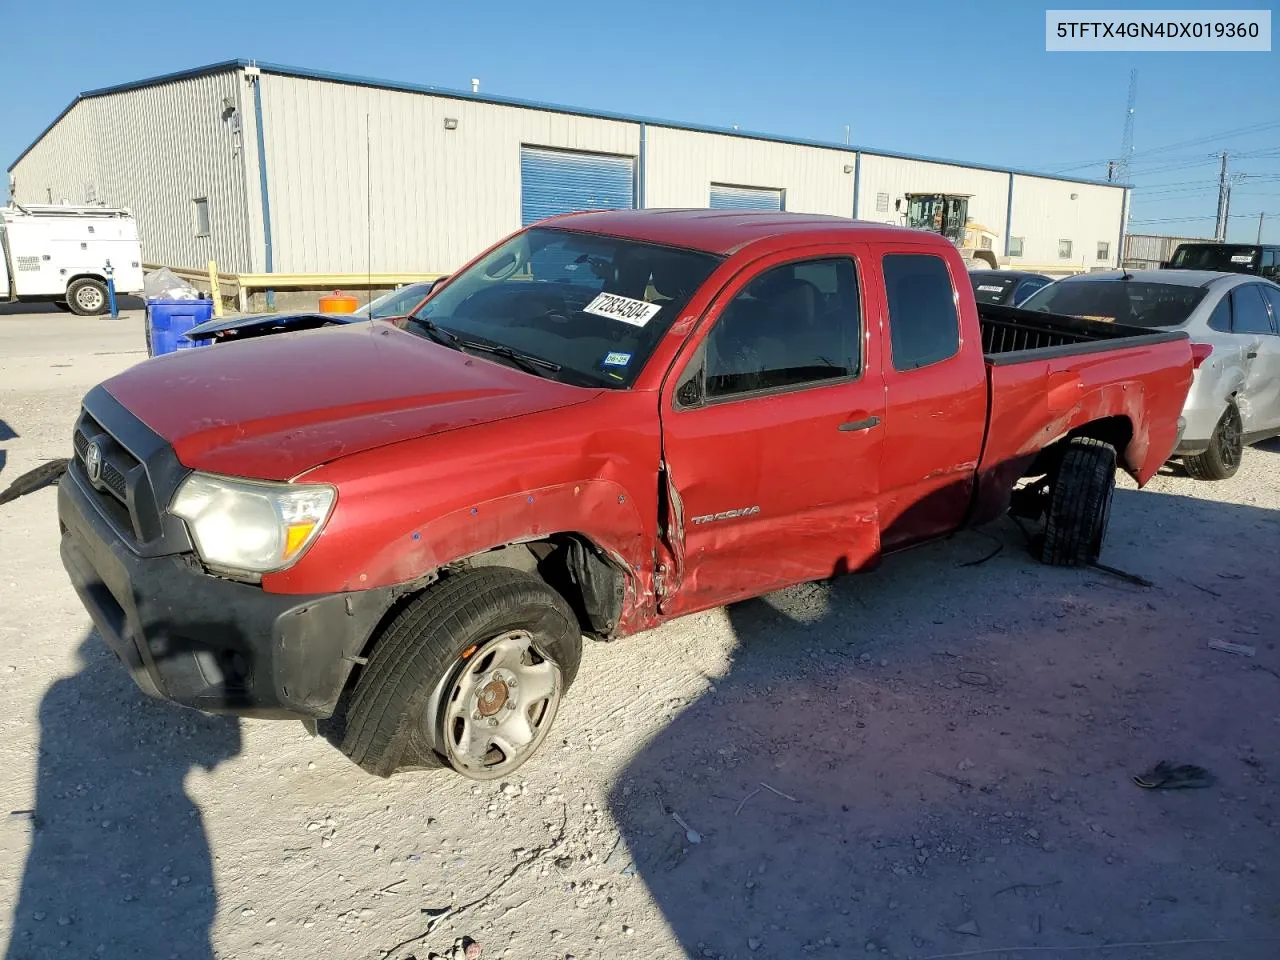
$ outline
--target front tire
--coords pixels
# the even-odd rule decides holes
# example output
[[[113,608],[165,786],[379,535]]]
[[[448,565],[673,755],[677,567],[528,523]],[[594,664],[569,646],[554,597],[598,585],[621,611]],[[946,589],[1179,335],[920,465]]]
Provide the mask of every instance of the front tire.
[[[72,312],[80,316],[91,316],[103,314],[107,310],[108,300],[106,286],[100,281],[90,278],[81,278],[72,282],[67,289],[67,304]]]
[[[1238,409],[1230,403],[1215,428],[1210,439],[1208,448],[1202,453],[1184,458],[1184,467],[1193,479],[1211,481],[1229,479],[1238,471],[1242,459],[1243,447],[1243,429]]]
[[[1115,486],[1116,451],[1110,444],[1088,437],[1076,437],[1069,442],[1053,483],[1040,553],[1042,562],[1058,566],[1081,566],[1096,562],[1100,556],[1108,525]]]
[[[472,780],[490,780],[509,775],[532,757],[547,736],[562,698],[576,676],[582,651],[581,625],[565,600],[535,575],[496,567],[461,571],[438,582],[410,601],[387,625],[356,685],[340,749],[366,771],[385,778],[402,769],[448,766]]]

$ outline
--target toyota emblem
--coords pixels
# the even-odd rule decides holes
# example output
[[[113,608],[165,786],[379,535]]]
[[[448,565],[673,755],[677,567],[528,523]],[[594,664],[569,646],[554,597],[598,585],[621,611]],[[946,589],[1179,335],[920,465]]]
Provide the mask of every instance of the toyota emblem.
[[[85,457],[85,467],[88,478],[95,487],[100,484],[103,457],[100,446],[95,442],[91,442],[87,449]]]

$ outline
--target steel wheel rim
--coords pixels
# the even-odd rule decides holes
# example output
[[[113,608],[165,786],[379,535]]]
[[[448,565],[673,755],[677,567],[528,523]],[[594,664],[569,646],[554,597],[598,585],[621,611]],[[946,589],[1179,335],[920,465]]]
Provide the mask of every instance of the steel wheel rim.
[[[1233,410],[1229,410],[1220,427],[1220,455],[1225,466],[1230,467],[1237,466],[1241,460],[1242,448],[1242,429],[1238,414]]]
[[[85,285],[76,291],[76,298],[77,302],[83,309],[91,311],[100,308],[103,300],[103,296],[97,288],[90,285]]]
[[[532,634],[522,629],[497,635],[469,654],[450,682],[441,710],[440,738],[451,766],[473,779],[495,779],[522,765],[538,749],[553,724],[563,689],[560,666],[537,650]]]

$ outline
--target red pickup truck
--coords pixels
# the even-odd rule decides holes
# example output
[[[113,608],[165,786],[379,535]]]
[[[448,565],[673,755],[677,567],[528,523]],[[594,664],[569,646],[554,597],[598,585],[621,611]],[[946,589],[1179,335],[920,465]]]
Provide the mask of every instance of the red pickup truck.
[[[1117,463],[1144,484],[1173,451],[1193,365],[1187,337],[975,303],[961,255],[941,236],[830,217],[688,210],[603,212],[560,217],[516,233],[449,277],[410,316],[267,338],[151,359],[91,390],[74,429],[75,455],[58,491],[64,565],[99,630],[147,693],[210,712],[334,721],[343,751],[373,774],[442,763],[476,780],[505,776],[538,749],[578,668],[583,637],[618,638],[685,614],[794,584],[873,567],[884,554],[996,518],[1010,508],[1044,522],[1037,549],[1045,562],[1072,565],[1096,559],[1106,528]]]

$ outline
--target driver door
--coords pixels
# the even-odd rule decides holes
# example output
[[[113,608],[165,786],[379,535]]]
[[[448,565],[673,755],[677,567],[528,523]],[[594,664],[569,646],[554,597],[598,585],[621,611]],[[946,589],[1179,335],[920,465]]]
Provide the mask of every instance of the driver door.
[[[665,616],[691,612],[873,564],[879,557],[878,493],[885,404],[878,339],[866,336],[860,285],[863,250],[842,246],[817,248],[758,261],[738,274],[715,300],[699,332],[703,338],[665,387],[662,404],[664,459],[674,522],[665,533],[675,559],[660,609]]]

